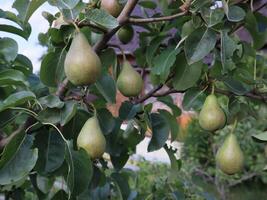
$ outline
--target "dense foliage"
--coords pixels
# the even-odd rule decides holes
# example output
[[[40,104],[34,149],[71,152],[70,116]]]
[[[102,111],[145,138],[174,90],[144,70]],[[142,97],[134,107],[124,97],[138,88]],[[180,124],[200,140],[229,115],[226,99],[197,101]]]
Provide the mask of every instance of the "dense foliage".
[[[177,119],[182,113],[171,97],[171,93],[184,93],[183,110],[200,111],[207,96],[212,92],[217,96],[226,116],[226,126],[222,131],[199,133],[204,131],[198,126],[196,133],[199,139],[208,143],[193,143],[197,146],[187,155],[187,160],[193,159],[196,166],[213,178],[219,173],[220,179],[226,180],[227,188],[236,177],[240,179],[246,175],[246,171],[252,171],[260,175],[261,180],[266,184],[266,177],[262,175],[266,161],[256,148],[263,150],[262,146],[256,146],[255,142],[267,142],[266,122],[267,84],[266,57],[262,51],[267,39],[267,18],[259,11],[266,6],[267,1],[253,2],[235,0],[221,1],[222,6],[211,0],[200,0],[170,1],[162,0],[152,1],[136,0],[120,1],[113,13],[98,0],[91,0],[88,4],[78,0],[15,0],[13,6],[18,11],[18,15],[11,12],[0,9],[0,17],[18,25],[0,24],[0,30],[20,36],[27,40],[33,29],[28,22],[32,14],[46,2],[58,8],[58,13],[54,15],[46,11],[42,16],[49,22],[50,26],[46,33],[39,33],[40,44],[47,47],[47,52],[42,58],[40,73],[34,75],[31,61],[25,56],[18,53],[18,43],[10,37],[0,37],[0,147],[2,152],[0,162],[0,191],[6,198],[25,199],[153,199],[153,194],[144,192],[145,188],[139,190],[136,181],[136,172],[123,169],[130,156],[135,153],[136,145],[144,139],[148,130],[153,132],[147,151],[153,151],[164,148],[170,157],[171,165],[162,179],[169,181],[154,187],[152,191],[156,199],[209,198],[196,190],[191,192],[190,187],[184,185],[183,179],[177,181],[182,162],[175,157],[175,149],[166,146],[167,139],[176,140],[179,129]],[[139,72],[145,77],[146,71],[153,89],[134,97],[130,94],[117,110],[118,116],[110,111],[109,106],[116,103],[117,89],[116,82],[123,64],[118,58],[115,49],[123,51],[124,46],[120,43],[111,45],[110,40],[123,25],[133,25],[135,34],[139,42],[138,48],[133,52]],[[94,83],[87,85],[73,85],[74,81],[66,79],[64,64],[66,56],[72,63],[78,55],[71,57],[67,52],[74,52],[71,44],[78,32],[84,34],[93,48],[85,47],[96,52],[101,61],[101,72]],[[246,159],[245,169],[234,176],[226,176],[215,166],[214,153],[232,127],[233,121],[241,123],[237,125],[237,137]],[[96,117],[106,142],[104,157],[92,160],[87,149],[77,147],[77,137],[86,121],[93,116]],[[169,111],[160,109],[152,113],[153,102],[149,101],[152,97],[169,107]],[[135,8],[139,9],[142,16],[135,16],[131,13]],[[249,34],[250,40],[242,39],[242,30]],[[254,117],[256,121],[244,122],[247,116]],[[121,128],[122,122],[127,124],[126,130]],[[131,41],[131,37],[124,38],[122,42]],[[239,134],[240,125],[243,132]],[[210,163],[206,164],[208,155]]]

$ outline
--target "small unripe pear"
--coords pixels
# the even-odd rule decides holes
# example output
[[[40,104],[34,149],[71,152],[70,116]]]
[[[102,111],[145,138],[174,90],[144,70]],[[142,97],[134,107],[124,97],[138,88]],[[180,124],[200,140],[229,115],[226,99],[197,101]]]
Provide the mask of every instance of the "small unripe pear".
[[[128,43],[132,40],[134,35],[134,31],[132,27],[133,26],[127,25],[123,26],[122,29],[121,27],[117,33],[118,38],[123,44],[127,44]]]
[[[69,81],[75,85],[79,86],[82,85],[87,85],[95,83],[98,77],[100,76],[101,72],[101,62],[98,56],[93,50],[83,33],[79,32],[77,33],[76,33],[73,39],[70,47],[65,59],[64,67],[66,76]]]
[[[106,10],[108,13],[114,17],[118,17],[121,12],[123,8],[124,7],[120,4],[119,4],[118,0],[101,0],[101,9]]]
[[[103,154],[105,151],[106,145],[106,141],[104,136],[100,128],[98,120],[96,116],[93,116],[86,121],[79,134],[77,140],[77,146],[86,150],[86,151],[92,159],[100,158]]]
[[[213,94],[212,94],[207,97],[201,110],[199,116],[199,123],[201,127],[205,130],[210,131],[215,131],[219,129],[223,128],[226,122],[226,117],[224,112],[220,106],[215,95]]]
[[[124,96],[129,97],[133,97],[137,96],[141,93],[143,86],[143,81],[141,75],[137,72],[136,72],[128,61],[124,61],[121,73],[120,73],[118,78],[117,81],[117,86],[119,90]]]
[[[218,166],[221,170],[223,172],[226,174],[231,175],[239,172],[242,170],[244,162],[244,156],[242,151],[237,140],[236,136],[232,133],[230,133],[225,140],[223,144],[218,151],[216,155],[216,161]]]

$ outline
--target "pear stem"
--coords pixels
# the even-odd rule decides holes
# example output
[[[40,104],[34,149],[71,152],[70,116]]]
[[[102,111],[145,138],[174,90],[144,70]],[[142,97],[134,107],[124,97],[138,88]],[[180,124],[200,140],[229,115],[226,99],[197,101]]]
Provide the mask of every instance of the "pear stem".
[[[235,129],[236,129],[237,125],[237,121],[238,122],[236,118],[235,119],[232,130],[231,129],[231,134],[233,134]]]
[[[215,89],[214,82],[212,85],[212,89],[211,94],[214,94]]]
[[[94,107],[93,103],[89,103],[89,104],[93,109],[94,116],[96,116],[97,112],[96,111],[95,105]]]
[[[80,32],[80,30],[78,26],[77,26],[75,22],[71,21],[71,22],[75,28],[77,32]]]

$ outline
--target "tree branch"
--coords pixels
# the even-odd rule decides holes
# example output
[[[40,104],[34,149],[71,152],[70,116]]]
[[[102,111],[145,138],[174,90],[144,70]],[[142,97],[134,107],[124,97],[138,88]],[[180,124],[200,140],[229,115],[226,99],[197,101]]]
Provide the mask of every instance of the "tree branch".
[[[135,104],[142,103],[148,99],[152,97],[153,97],[153,95],[163,87],[163,84],[162,84],[158,85],[158,86],[154,88],[145,95],[144,96],[140,98],[135,101]]]
[[[160,22],[165,21],[169,21],[184,15],[188,13],[187,11],[179,13],[172,15],[168,16],[164,16],[155,18],[129,18],[128,22],[132,24],[138,24],[147,23]]]
[[[142,103],[148,99],[152,97],[160,97],[165,96],[170,94],[179,93],[183,93],[187,91],[185,90],[177,90],[173,88],[163,92],[158,92],[163,86],[163,84],[161,84],[154,88],[145,95],[144,96],[140,98],[135,101],[136,104],[141,103]],[[267,101],[267,97],[262,95],[256,94],[255,94],[252,92],[245,93],[244,95],[238,95],[230,91],[224,90],[217,88],[215,88],[215,92],[221,94],[228,96],[242,96],[247,97],[253,99],[262,101],[266,103]]]
[[[67,78],[61,83],[60,83],[56,92],[56,95],[61,99],[65,98],[64,97],[64,95],[67,89],[67,87],[66,87],[68,83],[68,79]]]
[[[259,175],[256,173],[250,173],[252,174],[248,174],[240,178],[240,179],[229,184],[229,187],[233,187],[244,182],[245,181],[253,178]]]

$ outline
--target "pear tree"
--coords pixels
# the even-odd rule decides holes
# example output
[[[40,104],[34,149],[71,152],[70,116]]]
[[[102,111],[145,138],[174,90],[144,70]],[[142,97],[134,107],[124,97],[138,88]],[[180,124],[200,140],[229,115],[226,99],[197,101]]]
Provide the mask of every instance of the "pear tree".
[[[136,151],[136,146],[148,136],[151,137],[146,150],[150,152],[164,149],[169,157],[171,164],[167,173],[170,181],[179,175],[183,158],[177,158],[175,146],[167,145],[167,141],[173,142],[178,138],[179,126],[176,119],[185,111],[190,111],[198,114],[198,128],[209,132],[209,139],[221,134],[221,130],[231,127],[233,131],[223,136],[224,143],[215,145],[217,165],[214,169],[230,176],[244,173],[246,156],[235,134],[236,124],[250,116],[257,119],[263,133],[252,135],[255,142],[267,142],[267,116],[264,111],[267,107],[267,58],[266,54],[267,32],[266,0],[259,1],[225,0],[220,1],[204,0],[147,0],[92,0],[88,1],[76,0],[13,0],[14,13],[0,8],[0,18],[12,23],[0,23],[0,195],[8,199],[161,199],[152,192],[147,196],[143,196],[136,191],[138,185],[135,178],[138,171],[125,169],[127,162]],[[30,59],[18,51],[19,43],[14,38],[21,37],[27,41],[36,27],[30,25],[29,20],[39,7],[45,4],[57,8],[57,13],[44,12],[39,17],[44,19],[50,24],[46,33],[39,33],[39,43],[47,49],[41,60],[41,67],[39,73],[33,73],[33,65]],[[181,184],[171,192],[166,191],[165,198],[179,199],[183,188]],[[172,96],[183,93],[182,107],[178,107]],[[155,102],[160,102],[170,109],[153,108]],[[1,37],[2,32],[10,33],[9,37]],[[119,95],[123,97],[123,102],[119,104]],[[115,105],[115,113],[109,108]],[[126,53],[126,48],[131,50],[130,55]]]

